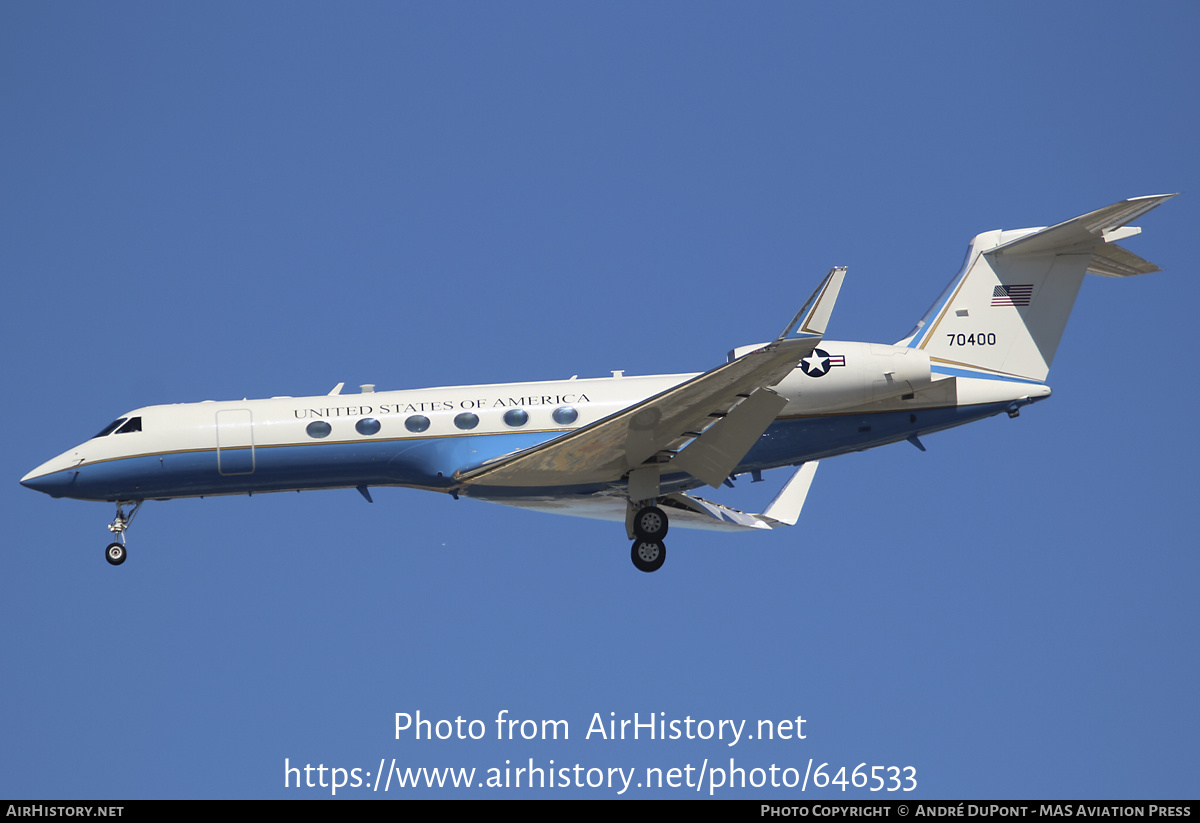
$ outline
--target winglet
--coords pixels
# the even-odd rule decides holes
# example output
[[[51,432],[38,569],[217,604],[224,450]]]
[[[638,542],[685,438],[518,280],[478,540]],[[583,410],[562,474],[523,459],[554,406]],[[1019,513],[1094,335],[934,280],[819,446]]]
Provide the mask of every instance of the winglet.
[[[776,344],[794,332],[823,337],[847,270],[846,267],[836,267],[831,269],[812,295],[775,341]]]
[[[795,332],[796,337],[791,338],[793,344],[804,340],[810,345],[816,345],[823,336],[835,304],[847,270],[846,267],[835,267],[830,270],[800,310],[790,321],[777,338],[768,344],[756,344],[740,346],[728,352],[727,359],[729,363],[747,354],[763,349],[776,350]],[[799,356],[805,356],[807,352]]]
[[[790,526],[795,525],[798,520],[817,469],[818,461],[811,461],[802,464],[796,472],[767,507],[762,516],[780,524]]]

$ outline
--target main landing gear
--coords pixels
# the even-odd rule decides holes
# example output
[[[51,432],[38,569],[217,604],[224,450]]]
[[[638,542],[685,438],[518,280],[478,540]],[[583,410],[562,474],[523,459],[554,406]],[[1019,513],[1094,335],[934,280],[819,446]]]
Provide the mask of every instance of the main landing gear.
[[[124,533],[129,527],[144,501],[139,499],[138,501],[118,501],[116,515],[112,523],[108,525],[109,531],[118,536],[121,542],[112,542],[106,547],[105,556],[108,563],[114,566],[118,566],[124,563],[127,558]],[[124,507],[132,505],[132,509],[127,516],[124,511]]]
[[[631,550],[631,560],[638,570],[648,573],[656,571],[665,563],[666,551],[663,539],[667,533],[669,524],[666,513],[655,506],[644,506],[636,511],[629,522],[629,530],[635,538]]]
[[[665,546],[662,541],[637,539],[633,543],[631,551],[631,559],[635,567],[640,571],[649,573],[659,570],[665,561],[666,553]]]

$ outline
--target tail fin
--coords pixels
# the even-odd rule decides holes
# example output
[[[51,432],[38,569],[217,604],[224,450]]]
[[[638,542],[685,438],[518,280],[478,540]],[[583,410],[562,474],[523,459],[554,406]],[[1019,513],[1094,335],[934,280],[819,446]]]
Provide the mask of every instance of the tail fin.
[[[1170,194],[1132,198],[1048,228],[984,232],[972,240],[962,269],[909,336],[898,344],[927,351],[935,366],[961,367],[1007,377],[1042,382],[1046,377],[1085,273],[1116,277],[1159,271],[1158,267],[1116,245],[1114,241],[1138,234],[1141,229],[1125,225],[1176,195]]]

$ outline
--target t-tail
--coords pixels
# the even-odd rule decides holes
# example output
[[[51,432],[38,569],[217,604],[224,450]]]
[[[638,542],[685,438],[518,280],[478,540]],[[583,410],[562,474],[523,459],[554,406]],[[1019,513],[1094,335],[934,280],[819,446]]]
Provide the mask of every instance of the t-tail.
[[[977,235],[971,242],[962,268],[910,335],[897,344],[926,351],[936,371],[959,371],[966,376],[993,376],[1041,382],[1045,380],[1085,273],[1116,278],[1159,271],[1158,267],[1117,245],[1116,241],[1141,233],[1139,228],[1126,225],[1176,195],[1168,194],[1132,198],[1047,228],[990,231]]]

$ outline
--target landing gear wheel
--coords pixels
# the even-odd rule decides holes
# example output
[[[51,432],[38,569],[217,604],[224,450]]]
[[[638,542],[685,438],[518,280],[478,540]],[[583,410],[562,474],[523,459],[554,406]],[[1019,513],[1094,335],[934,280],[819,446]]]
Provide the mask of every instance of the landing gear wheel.
[[[666,552],[665,546],[660,540],[640,540],[634,540],[631,551],[631,558],[634,565],[639,571],[648,573],[656,571],[662,566],[665,560]]]
[[[644,540],[661,542],[667,533],[669,524],[666,513],[656,507],[651,506],[640,509],[636,514],[633,521],[633,529],[635,536]]]
[[[105,552],[105,556],[108,563],[114,566],[118,566],[125,562],[127,556],[126,547],[121,543],[115,542],[108,545]]]

